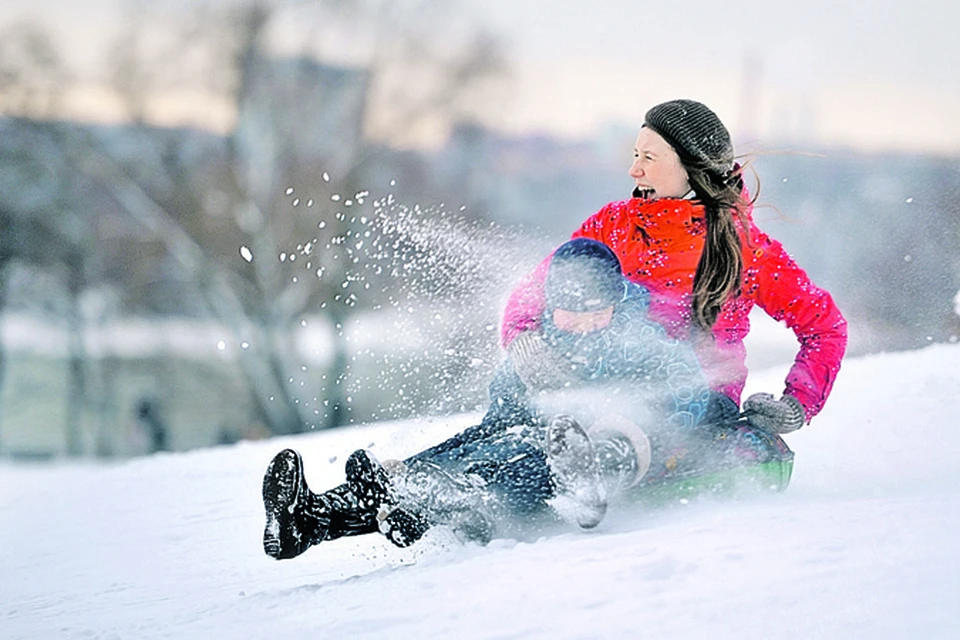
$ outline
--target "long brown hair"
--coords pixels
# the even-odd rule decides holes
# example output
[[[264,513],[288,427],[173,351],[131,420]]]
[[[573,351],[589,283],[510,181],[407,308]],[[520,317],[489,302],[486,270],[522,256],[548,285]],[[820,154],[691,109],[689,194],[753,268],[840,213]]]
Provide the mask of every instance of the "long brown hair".
[[[754,201],[759,190],[759,180],[752,201],[743,196],[743,167],[739,164],[735,165],[731,175],[724,179],[717,176],[716,172],[685,163],[689,182],[696,198],[705,208],[706,235],[702,252],[694,276],[692,306],[693,320],[698,327],[709,331],[714,325],[725,301],[740,294],[744,262],[738,224],[746,233],[748,226],[747,211]]]

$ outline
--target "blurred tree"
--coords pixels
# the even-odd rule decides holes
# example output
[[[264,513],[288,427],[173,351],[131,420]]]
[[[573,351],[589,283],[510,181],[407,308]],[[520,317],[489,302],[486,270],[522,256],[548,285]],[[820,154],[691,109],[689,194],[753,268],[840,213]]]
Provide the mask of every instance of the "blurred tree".
[[[167,95],[202,96],[233,114],[233,125],[228,128],[225,167],[198,165],[189,136],[150,137],[157,163],[118,157],[111,147],[99,144],[95,172],[123,207],[149,227],[175,258],[184,282],[196,282],[208,309],[234,331],[234,344],[246,344],[238,357],[263,420],[273,433],[294,433],[311,426],[332,426],[348,422],[344,388],[350,367],[344,330],[351,315],[364,304],[349,288],[384,271],[368,254],[361,259],[362,238],[372,217],[353,212],[365,205],[371,183],[394,157],[389,150],[481,112],[504,68],[495,39],[472,26],[455,30],[447,7],[399,0],[390,2],[330,2],[312,3],[280,2],[194,3],[194,13],[175,13],[138,3],[111,53],[111,81],[131,120],[142,125],[158,113]],[[333,329],[332,352],[319,399],[315,391],[296,384],[303,368],[292,339],[305,314],[321,313]],[[291,10],[315,24],[289,57],[278,57],[269,50],[270,31]],[[363,45],[350,66],[325,63],[317,41],[347,34]],[[291,277],[292,262],[299,258],[305,271]],[[407,188],[422,195],[425,183],[414,180]],[[138,176],[130,161],[152,171]]]
[[[87,216],[75,208],[73,197],[80,186],[74,179],[73,167],[82,160],[70,154],[76,147],[71,128],[57,120],[71,76],[48,35],[34,23],[14,24],[0,35],[0,110],[13,118],[15,126],[5,126],[0,196],[0,209],[3,213],[2,234],[0,241],[0,291],[5,291],[10,264],[19,263],[56,274],[63,285],[63,296],[47,301],[68,327],[68,364],[66,406],[66,452],[72,456],[83,453],[82,418],[87,401],[87,358],[83,339],[84,321],[79,302],[97,251]],[[5,296],[0,296],[0,310],[5,305]]]
[[[36,120],[51,119],[59,116],[66,88],[69,84],[71,77],[48,33],[38,24],[28,21],[15,23],[5,28],[0,36],[0,112],[12,116]]]
[[[960,284],[960,218],[955,213],[955,203],[960,190],[960,163],[955,159],[904,153],[869,155],[842,150],[824,150],[823,156],[772,155],[758,159],[764,177],[762,201],[774,203],[785,213],[786,221],[760,209],[757,214],[763,225],[788,248],[804,268],[832,293],[856,330],[851,333],[853,354],[882,349],[916,348],[934,340],[947,340],[957,333],[950,301]]]

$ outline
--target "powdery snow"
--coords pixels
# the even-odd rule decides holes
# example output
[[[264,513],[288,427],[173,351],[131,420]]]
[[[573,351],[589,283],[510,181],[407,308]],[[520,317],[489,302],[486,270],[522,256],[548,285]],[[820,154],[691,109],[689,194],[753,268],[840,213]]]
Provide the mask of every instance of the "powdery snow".
[[[814,424],[787,438],[796,455],[795,479],[787,493],[691,503],[653,511],[615,509],[595,531],[567,530],[529,542],[497,541],[486,547],[460,546],[439,529],[408,550],[395,549],[378,535],[328,542],[291,561],[273,561],[262,553],[261,475],[273,454],[286,445],[304,453],[308,481],[318,489],[340,482],[344,458],[355,448],[371,446],[381,458],[405,455],[466,425],[477,416],[376,425],[180,454],[165,454],[114,465],[65,463],[51,465],[0,463],[0,638],[378,638],[796,638],[960,638],[960,544],[960,477],[957,405],[960,400],[960,345],[936,345],[923,350],[851,359],[845,363],[829,405]],[[750,379],[750,390],[780,389],[783,370],[769,370]]]

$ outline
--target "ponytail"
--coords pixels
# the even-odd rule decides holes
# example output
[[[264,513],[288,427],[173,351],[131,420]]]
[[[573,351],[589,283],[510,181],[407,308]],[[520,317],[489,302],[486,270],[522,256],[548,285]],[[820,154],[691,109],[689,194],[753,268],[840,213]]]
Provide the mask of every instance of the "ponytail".
[[[715,173],[694,167],[687,167],[688,178],[697,200],[703,205],[706,216],[706,235],[702,252],[695,272],[693,284],[692,313],[694,324],[705,331],[711,330],[727,300],[740,294],[744,264],[738,224],[745,232],[748,228],[747,211],[753,201],[748,201],[743,195],[742,167],[737,163],[730,177],[724,180],[718,178]]]

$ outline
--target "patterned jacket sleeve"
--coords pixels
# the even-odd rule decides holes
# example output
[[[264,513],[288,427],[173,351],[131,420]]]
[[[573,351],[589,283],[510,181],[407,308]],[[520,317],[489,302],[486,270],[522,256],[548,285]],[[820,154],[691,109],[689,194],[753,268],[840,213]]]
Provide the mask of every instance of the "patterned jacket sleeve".
[[[747,284],[752,288],[757,304],[775,320],[785,322],[797,337],[800,348],[785,383],[785,392],[797,398],[804,407],[807,420],[819,413],[831,391],[847,346],[847,323],[828,292],[815,286],[806,274],[785,251],[781,244],[758,231],[752,249],[752,264],[748,267]]]
[[[689,427],[704,421],[710,400],[710,390],[698,359],[690,344],[669,337],[662,326],[649,320],[643,320],[639,324],[635,322],[625,340],[624,361],[633,372],[631,377],[636,377],[644,387],[659,389],[664,394],[668,404],[664,406],[668,422],[679,427]]]

